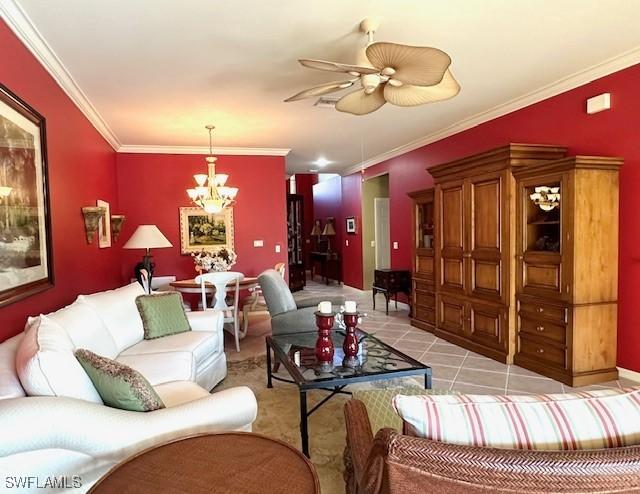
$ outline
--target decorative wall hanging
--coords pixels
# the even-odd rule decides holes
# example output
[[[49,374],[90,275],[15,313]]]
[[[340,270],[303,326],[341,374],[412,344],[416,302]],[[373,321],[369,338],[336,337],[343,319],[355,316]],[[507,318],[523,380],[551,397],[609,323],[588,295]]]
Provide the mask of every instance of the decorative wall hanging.
[[[98,227],[98,239],[100,248],[104,248],[111,247],[111,223],[110,206],[108,202],[101,200],[97,200],[96,205],[104,209],[102,217],[100,219]]]
[[[201,251],[215,251],[224,248],[230,250],[234,250],[233,208],[225,208],[222,212],[214,214],[209,214],[199,207],[180,207],[180,222],[181,254],[188,254]]]
[[[112,239],[115,243],[118,239],[122,230],[123,225],[126,219],[126,215],[111,215],[111,223]]]
[[[345,221],[346,225],[346,232],[350,234],[356,234],[357,232],[357,221],[355,217],[351,216],[352,217],[347,217]]]
[[[54,283],[53,277],[49,196],[47,172],[45,118],[0,83],[0,306],[6,305],[52,287]]]
[[[95,236],[99,231],[99,225],[102,218],[105,213],[105,209],[101,207],[93,206],[82,207],[82,212],[84,219],[86,238],[88,244],[92,244]]]

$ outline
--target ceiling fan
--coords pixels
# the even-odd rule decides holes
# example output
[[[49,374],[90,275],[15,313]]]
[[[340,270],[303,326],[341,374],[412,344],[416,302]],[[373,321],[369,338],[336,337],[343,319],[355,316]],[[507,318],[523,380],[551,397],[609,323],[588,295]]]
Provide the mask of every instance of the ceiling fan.
[[[337,101],[335,107],[339,111],[363,116],[378,109],[387,102],[399,106],[415,106],[451,98],[458,94],[460,87],[450,71],[451,58],[444,51],[431,47],[418,47],[386,42],[373,42],[373,36],[379,25],[377,19],[367,18],[360,23],[360,30],[368,36],[368,42],[361,57],[363,62],[355,65],[311,59],[299,59],[301,65],[313,69],[350,74],[351,79],[326,83],[302,91],[286,99],[285,102],[297,101],[343,90],[359,84],[361,88],[347,94]]]

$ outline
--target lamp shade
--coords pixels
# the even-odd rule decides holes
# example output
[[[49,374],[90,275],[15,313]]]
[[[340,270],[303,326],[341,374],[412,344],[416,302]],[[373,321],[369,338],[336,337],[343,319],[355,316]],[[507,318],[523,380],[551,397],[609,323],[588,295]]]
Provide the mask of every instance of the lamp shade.
[[[336,232],[332,221],[327,221],[327,222],[322,233],[323,236],[335,236]]]
[[[172,245],[168,240],[155,225],[139,225],[133,234],[123,247],[126,249],[140,249],[163,248],[173,247]]]
[[[320,222],[320,220],[316,220],[314,223],[314,225],[310,234],[310,235],[315,236],[323,235],[322,234],[322,230]]]

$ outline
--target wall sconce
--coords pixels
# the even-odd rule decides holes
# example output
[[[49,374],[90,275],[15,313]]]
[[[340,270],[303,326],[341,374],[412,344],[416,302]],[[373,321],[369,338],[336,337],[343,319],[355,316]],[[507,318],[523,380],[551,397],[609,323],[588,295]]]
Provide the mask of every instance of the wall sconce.
[[[82,212],[84,219],[87,242],[89,244],[93,243],[94,236],[98,231],[99,223],[103,216],[107,208],[91,206],[89,207],[83,207]]]
[[[111,221],[112,237],[114,242],[117,241],[122,229],[124,223],[126,219],[126,215],[111,215]]]

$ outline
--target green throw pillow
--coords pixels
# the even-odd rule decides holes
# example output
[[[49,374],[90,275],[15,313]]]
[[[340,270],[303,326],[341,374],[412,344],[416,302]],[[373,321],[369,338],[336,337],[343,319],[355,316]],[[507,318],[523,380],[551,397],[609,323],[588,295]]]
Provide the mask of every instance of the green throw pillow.
[[[74,353],[77,359],[86,372],[103,401],[105,405],[124,410],[145,412],[165,408],[164,404],[151,385],[139,372],[121,363],[95,354],[85,349],[79,349]]]
[[[178,292],[164,292],[162,293],[147,295],[141,295],[136,298],[136,304],[143,323],[144,333],[144,339],[153,339],[179,333],[185,332],[191,330],[183,305],[182,295]]]

